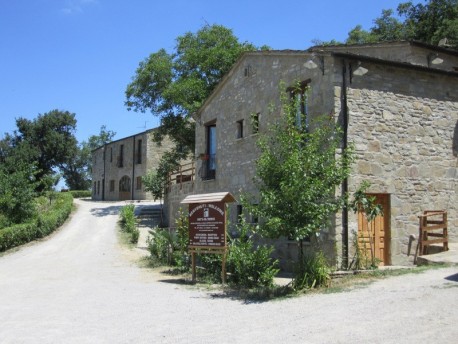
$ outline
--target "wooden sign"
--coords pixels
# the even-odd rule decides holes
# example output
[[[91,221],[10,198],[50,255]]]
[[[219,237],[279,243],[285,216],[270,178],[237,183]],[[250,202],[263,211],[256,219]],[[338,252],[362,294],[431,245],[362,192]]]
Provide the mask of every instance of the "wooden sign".
[[[215,202],[213,203],[191,204],[189,206],[189,246],[196,248],[222,248],[226,246],[225,203],[221,202]]]
[[[192,280],[196,281],[196,254],[222,254],[222,282],[226,283],[226,257],[227,253],[226,238],[226,203],[234,202],[235,198],[228,192],[192,195],[187,196],[181,203],[189,205],[189,251],[192,257]]]

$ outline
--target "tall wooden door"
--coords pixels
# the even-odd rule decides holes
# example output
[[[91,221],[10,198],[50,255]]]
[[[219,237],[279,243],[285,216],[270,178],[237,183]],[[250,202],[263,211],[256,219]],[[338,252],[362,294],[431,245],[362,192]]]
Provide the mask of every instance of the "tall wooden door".
[[[378,215],[370,224],[362,212],[358,212],[358,240],[359,248],[364,258],[370,262],[372,261],[372,255],[374,255],[375,260],[381,265],[390,265],[390,242],[391,238],[390,223],[390,194],[369,194],[367,195],[375,197],[376,204],[381,204],[383,211],[383,215]]]

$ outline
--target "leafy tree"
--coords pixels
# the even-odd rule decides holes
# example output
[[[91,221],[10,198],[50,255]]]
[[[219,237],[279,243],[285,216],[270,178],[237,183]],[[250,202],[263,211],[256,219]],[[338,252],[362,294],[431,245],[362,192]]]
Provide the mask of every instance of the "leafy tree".
[[[99,134],[90,136],[87,141],[84,141],[78,145],[77,150],[73,159],[62,166],[63,177],[65,180],[68,187],[72,190],[86,190],[90,188],[91,184],[92,162],[92,151],[97,148],[111,142],[116,133],[110,130],[107,130],[105,125],[101,126]]]
[[[126,99],[125,104],[129,110],[144,112],[150,111],[154,115],[159,117],[161,121],[161,126],[155,134],[155,141],[160,142],[166,134],[177,145],[173,153],[178,160],[184,158],[193,153],[195,144],[194,125],[191,115],[197,111],[221,79],[243,52],[256,50],[258,48],[247,42],[242,43],[233,35],[232,30],[220,25],[206,25],[195,33],[188,32],[176,39],[176,45],[174,53],[167,53],[165,49],[161,49],[150,56],[139,64],[132,81],[126,88]]]
[[[332,214],[336,213],[343,205],[345,197],[336,195],[336,189],[350,173],[350,164],[353,158],[352,149],[346,149],[336,156],[341,144],[341,132],[332,118],[321,118],[311,122],[308,127],[297,123],[307,123],[305,116],[298,122],[297,105],[297,100],[286,99],[286,92],[282,92],[285,96],[282,101],[284,113],[278,123],[272,126],[267,133],[261,136],[258,142],[261,153],[257,161],[256,172],[256,181],[259,191],[259,198],[257,206],[251,206],[252,202],[245,197],[244,206],[248,208],[251,213],[257,216],[262,220],[257,230],[263,236],[272,238],[287,237],[296,240],[300,247],[299,256],[301,262],[303,255],[303,241],[326,226],[330,220]]]
[[[37,118],[30,120],[24,118],[20,118],[16,120],[17,129],[14,133],[10,142],[13,147],[23,146],[28,149],[29,164],[36,163],[37,168],[36,177],[40,182],[37,186],[37,191],[42,191],[50,188],[55,181],[52,177],[56,174],[55,170],[60,168],[73,159],[77,150],[77,141],[74,135],[76,128],[76,122],[75,115],[67,111],[53,110],[44,114],[39,114]]]
[[[35,163],[30,163],[31,159],[30,155],[31,151],[26,142],[13,148],[10,144],[11,136],[7,135],[5,139],[0,142],[0,216],[0,228],[8,225],[22,222],[34,216],[36,212],[34,203],[35,189],[37,183],[35,176],[38,170]]]
[[[458,48],[458,0],[428,0],[426,4],[418,4],[414,6],[412,2],[404,2],[399,4],[396,11],[398,16],[394,15],[395,11],[391,9],[381,11],[382,15],[374,20],[374,26],[368,31],[363,29],[361,25],[358,25],[349,32],[346,42],[348,44],[375,43],[374,42],[398,40],[415,40],[435,45],[437,45],[441,39],[447,38],[452,47]]]

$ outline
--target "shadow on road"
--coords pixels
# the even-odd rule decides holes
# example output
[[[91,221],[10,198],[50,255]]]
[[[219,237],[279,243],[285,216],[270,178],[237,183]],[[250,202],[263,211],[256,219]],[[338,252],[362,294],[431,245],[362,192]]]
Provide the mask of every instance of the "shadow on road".
[[[116,215],[118,214],[120,209],[123,206],[109,206],[111,207],[101,208],[93,208],[90,210],[91,214],[98,217],[102,217],[112,215]]]
[[[451,275],[447,277],[445,277],[446,280],[451,281],[458,282],[458,272],[457,274]]]

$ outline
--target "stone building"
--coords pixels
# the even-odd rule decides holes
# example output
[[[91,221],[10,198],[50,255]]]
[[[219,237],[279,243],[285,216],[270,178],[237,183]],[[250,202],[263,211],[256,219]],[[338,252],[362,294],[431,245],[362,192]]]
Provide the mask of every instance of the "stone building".
[[[384,207],[384,216],[377,220],[377,257],[386,265],[406,264],[413,258],[408,253],[409,236],[418,236],[419,216],[423,210],[448,210],[449,240],[458,241],[458,51],[416,42],[391,42],[376,44],[313,47],[305,51],[262,51],[245,53],[223,79],[196,115],[196,180],[171,188],[167,199],[168,215],[172,222],[180,200],[190,193],[230,192],[238,198],[241,191],[257,194],[253,180],[258,153],[255,140],[282,111],[269,111],[273,107],[280,107],[280,84],[291,86],[298,82],[302,85],[303,110],[309,118],[325,114],[332,115],[345,132],[344,144],[355,144],[356,156],[351,175],[342,187],[352,194],[364,179],[371,183],[370,191]],[[320,239],[328,256],[337,266],[351,259],[352,235],[362,228],[364,219],[348,210],[333,219],[334,226],[322,231]],[[284,238],[276,243],[278,256],[284,261],[295,257],[295,243]],[[232,224],[243,210],[239,204],[233,204],[230,212]]]
[[[142,183],[142,178],[147,172],[155,170],[163,153],[171,149],[173,145],[167,137],[161,145],[157,145],[153,140],[154,129],[153,129],[108,143],[103,146],[96,149],[92,152],[92,179],[93,183],[92,190],[92,199],[112,201],[119,200],[143,200],[152,198],[151,193],[146,192]]]

